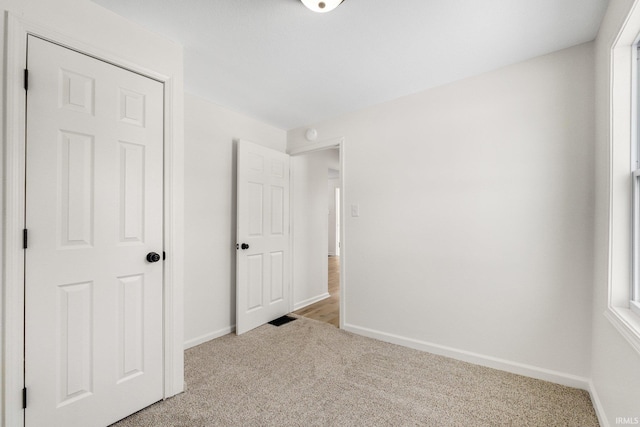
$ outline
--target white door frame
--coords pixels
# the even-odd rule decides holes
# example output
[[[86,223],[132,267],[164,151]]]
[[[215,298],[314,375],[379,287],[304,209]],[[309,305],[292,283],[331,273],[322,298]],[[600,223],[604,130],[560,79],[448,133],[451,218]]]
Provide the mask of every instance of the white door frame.
[[[24,226],[25,183],[25,139],[26,99],[23,83],[23,73],[27,56],[26,41],[29,34],[36,36],[164,83],[164,251],[168,254],[163,266],[164,320],[164,398],[183,392],[183,325],[182,240],[180,231],[182,227],[181,201],[182,193],[180,172],[182,167],[173,159],[181,138],[174,123],[180,104],[178,99],[179,90],[173,77],[161,74],[125,60],[112,52],[87,44],[80,40],[23,19],[9,13],[7,24],[5,116],[6,122],[4,167],[6,180],[4,187],[5,216],[4,227],[4,265],[3,280],[5,293],[2,301],[4,314],[2,361],[5,368],[3,382],[0,424],[6,426],[23,425],[22,390],[24,382],[23,361],[24,331],[24,251],[22,247],[22,230]]]
[[[307,145],[307,146],[291,150],[288,154],[292,157],[330,149],[339,149],[339,155],[340,175],[339,179],[340,190],[340,210],[339,214],[341,227],[340,234],[341,247],[340,252],[340,295],[339,308],[340,312],[339,321],[340,330],[344,328],[346,313],[345,306],[346,270],[346,259],[347,245],[345,242],[345,193],[345,164],[346,166],[344,149],[345,137],[340,137]],[[290,247],[293,248],[293,237],[295,232],[295,228],[293,210],[294,204],[293,200],[294,195],[293,186],[293,174],[291,174],[291,187],[290,191],[291,197],[290,207],[291,211],[290,216],[291,220]],[[295,254],[293,250],[291,252],[290,282],[291,296],[293,292],[293,270]],[[293,311],[293,298],[291,298],[291,306],[290,311]]]

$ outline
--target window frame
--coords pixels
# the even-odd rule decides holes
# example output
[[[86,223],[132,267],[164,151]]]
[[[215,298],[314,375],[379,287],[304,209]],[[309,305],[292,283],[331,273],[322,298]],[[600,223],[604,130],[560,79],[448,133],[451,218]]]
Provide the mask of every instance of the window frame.
[[[631,114],[632,118],[631,123],[631,163],[632,213],[632,275],[629,304],[629,310],[640,317],[640,133],[639,129],[640,117],[640,67],[638,62],[640,59],[640,33],[633,44],[632,79],[631,86],[633,97],[632,96]]]
[[[602,164],[602,169],[596,169],[600,179],[607,179],[607,187],[601,195],[608,199],[607,223],[606,230],[596,228],[596,233],[606,233],[607,275],[607,307],[603,315],[639,355],[640,353],[640,184],[634,183],[635,159],[640,160],[640,148],[638,144],[637,113],[640,108],[638,100],[638,83],[637,48],[640,35],[640,3],[635,3],[631,8],[619,31],[610,38],[596,40],[596,45],[602,43],[608,52],[608,65],[596,63],[596,68],[601,67],[599,71],[608,76],[607,88],[596,83],[597,91],[602,89],[600,101],[608,100],[606,112],[602,111],[602,119],[596,127],[598,138],[608,138],[608,164]],[[596,267],[596,274],[605,273]],[[595,293],[599,290],[596,277]]]

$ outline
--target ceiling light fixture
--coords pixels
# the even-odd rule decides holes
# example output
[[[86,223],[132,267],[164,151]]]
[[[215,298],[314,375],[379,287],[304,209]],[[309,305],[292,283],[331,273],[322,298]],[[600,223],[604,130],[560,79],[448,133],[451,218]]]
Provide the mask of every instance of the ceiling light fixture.
[[[312,11],[320,13],[325,13],[330,11],[334,9],[341,4],[343,0],[301,0],[306,7]]]

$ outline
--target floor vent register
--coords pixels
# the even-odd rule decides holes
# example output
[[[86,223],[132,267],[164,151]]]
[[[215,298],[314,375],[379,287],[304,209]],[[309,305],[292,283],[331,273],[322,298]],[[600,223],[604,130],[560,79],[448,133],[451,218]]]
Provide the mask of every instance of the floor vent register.
[[[281,317],[280,317],[269,322],[268,323],[275,326],[280,326],[288,323],[295,320],[297,318],[286,315]]]

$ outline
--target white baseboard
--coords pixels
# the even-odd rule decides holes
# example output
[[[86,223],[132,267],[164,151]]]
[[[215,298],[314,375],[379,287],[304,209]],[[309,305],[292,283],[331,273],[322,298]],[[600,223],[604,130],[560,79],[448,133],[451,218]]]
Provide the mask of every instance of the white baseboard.
[[[538,379],[588,391],[590,391],[589,379],[582,377],[538,367],[457,349],[449,347],[370,329],[350,324],[344,324],[344,330],[383,341],[443,356],[520,375]]]
[[[297,303],[294,303],[293,311],[295,311],[317,302],[325,299],[330,297],[330,293],[326,293],[319,295]]]
[[[590,379],[589,384],[589,391],[592,403],[594,407],[599,423],[601,427],[610,427],[610,424],[607,418],[603,407],[594,384]]]
[[[211,340],[228,334],[235,331],[235,325],[231,325],[231,326],[220,329],[220,330],[205,334],[201,336],[188,340],[184,344],[184,348],[185,350],[203,343]]]

